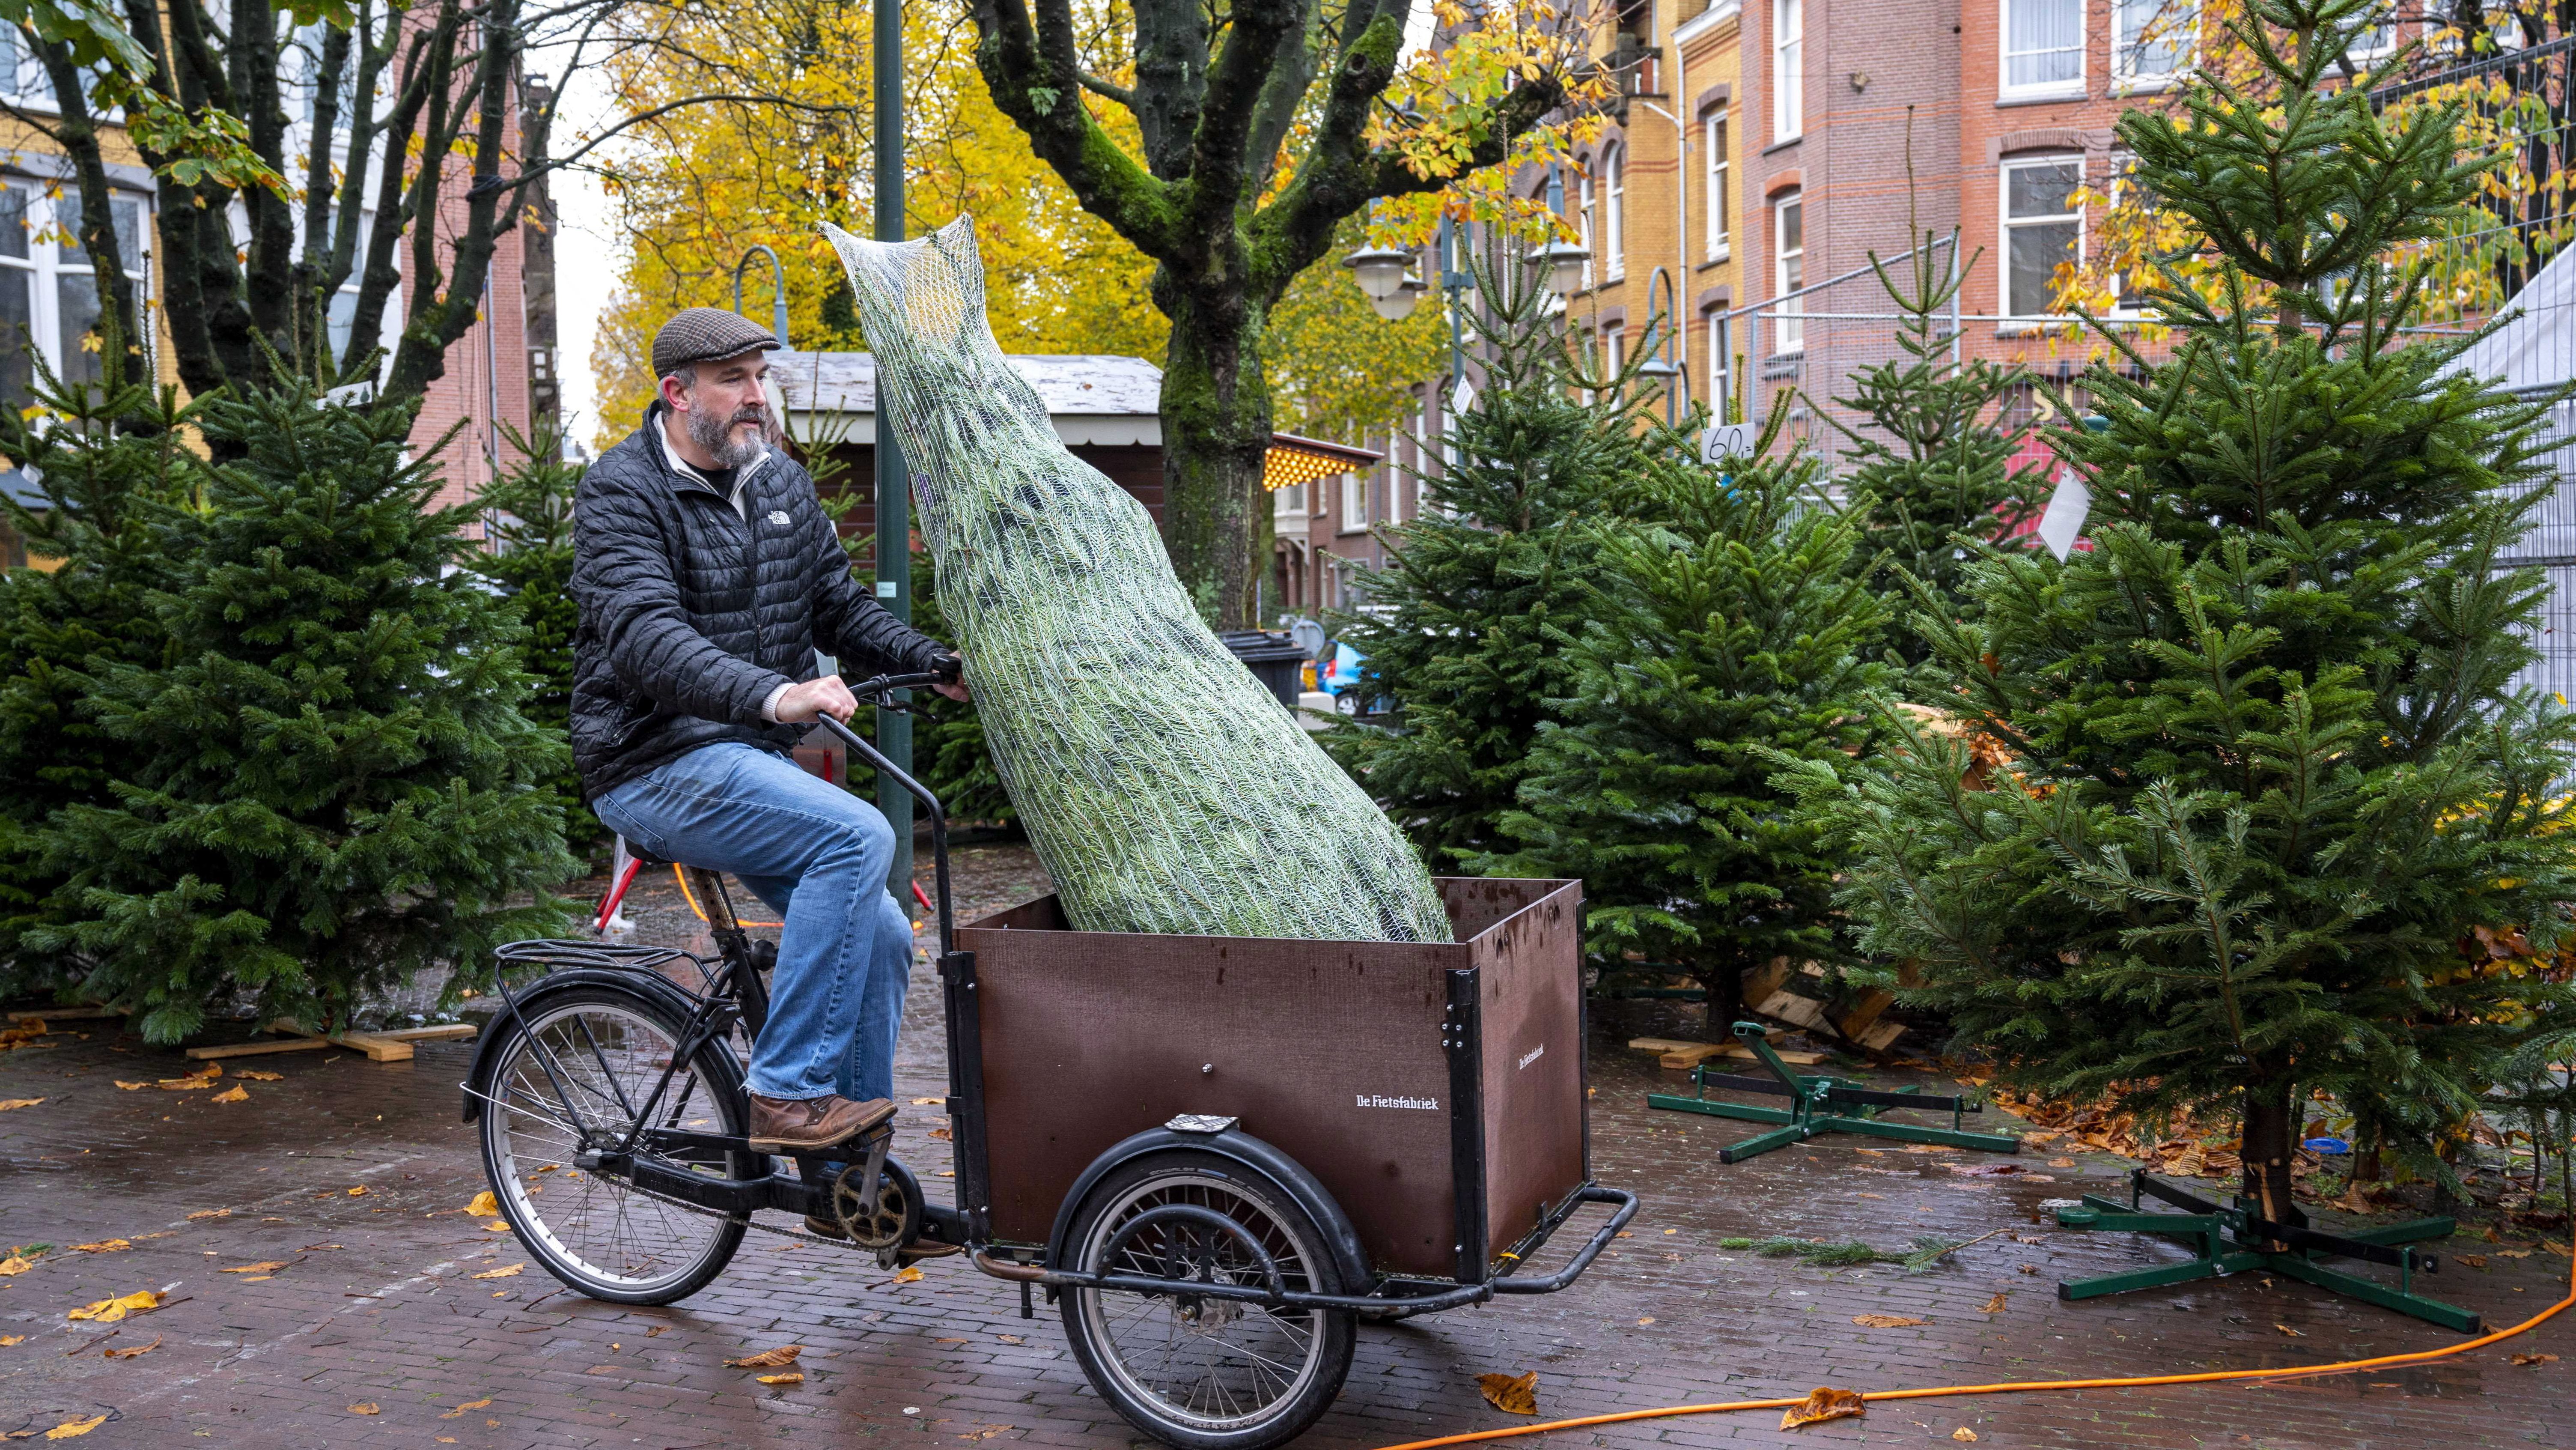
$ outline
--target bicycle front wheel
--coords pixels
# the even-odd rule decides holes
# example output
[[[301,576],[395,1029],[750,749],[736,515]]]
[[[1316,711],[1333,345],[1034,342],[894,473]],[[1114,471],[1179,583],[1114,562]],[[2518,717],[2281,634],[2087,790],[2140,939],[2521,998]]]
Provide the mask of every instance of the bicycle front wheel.
[[[583,1147],[621,1141],[643,1113],[654,1126],[741,1136],[747,1111],[736,1065],[721,1042],[705,1042],[662,1084],[664,1072],[680,1048],[684,1026],[666,1006],[642,994],[586,982],[529,996],[497,1049],[488,1102],[481,1116],[481,1142],[487,1174],[501,1212],[528,1251],[564,1284],[598,1300],[641,1305],[669,1304],[693,1294],[721,1272],[742,1241],[747,1220],[647,1195],[623,1179],[579,1168]],[[762,1154],[703,1150],[660,1155],[664,1163],[717,1178],[753,1178],[767,1171]]]

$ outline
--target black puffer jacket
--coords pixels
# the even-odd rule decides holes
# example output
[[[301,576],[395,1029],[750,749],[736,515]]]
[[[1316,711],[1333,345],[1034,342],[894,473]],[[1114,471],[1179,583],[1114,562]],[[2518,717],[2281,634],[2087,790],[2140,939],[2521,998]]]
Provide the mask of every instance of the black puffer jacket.
[[[602,455],[585,473],[575,497],[576,559],[571,588],[579,610],[570,730],[577,768],[592,798],[703,745],[734,739],[785,753],[809,727],[763,723],[761,707],[779,683],[815,678],[817,647],[840,658],[844,675],[928,671],[943,652],[933,640],[898,621],[851,574],[847,557],[805,471],[776,450],[743,471],[748,519],[704,481],[671,467],[660,434],[665,405],[656,400],[638,431]]]

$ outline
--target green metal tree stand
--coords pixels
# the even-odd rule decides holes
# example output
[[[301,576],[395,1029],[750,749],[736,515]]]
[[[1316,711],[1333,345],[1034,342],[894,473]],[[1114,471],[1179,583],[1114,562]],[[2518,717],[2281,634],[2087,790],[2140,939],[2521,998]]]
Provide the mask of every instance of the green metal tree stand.
[[[2079,1206],[2060,1206],[2055,1215],[2061,1228],[2148,1233],[2180,1239],[2195,1250],[2188,1261],[2059,1284],[2059,1298],[2072,1301],[2255,1270],[2271,1272],[2467,1334],[2481,1332],[2480,1315],[2412,1291],[2412,1276],[2437,1272],[2439,1259],[2409,1246],[2416,1241],[2446,1237],[2456,1229],[2453,1218],[2421,1219],[2343,1236],[2263,1219],[2239,1196],[2225,1206],[2153,1179],[2141,1168],[2132,1171],[2129,1204],[2085,1194]],[[2337,1256],[2395,1266],[2400,1276],[2395,1288],[2317,1264],[2317,1258]],[[2145,1210],[2146,1197],[2185,1211],[2178,1214]],[[2287,1244],[2290,1252],[2266,1251],[2257,1246],[2269,1241]]]
[[[1867,1088],[1854,1080],[1794,1073],[1768,1046],[1766,1026],[1757,1022],[1736,1022],[1732,1029],[1771,1076],[1758,1077],[1713,1073],[1703,1064],[1693,1069],[1694,1095],[1649,1094],[1648,1106],[1784,1126],[1720,1150],[1720,1162],[1730,1164],[1828,1132],[1845,1132],[2003,1153],[2018,1153],[2020,1140],[2014,1136],[1967,1132],[1961,1126],[1964,1113],[1982,1113],[1984,1105],[1962,1097],[1925,1095],[1912,1090],[1885,1091]],[[1954,1120],[1948,1129],[1885,1121],[1876,1116],[1885,1109],[1948,1111]],[[1792,1104],[1785,1109],[1708,1099],[1711,1088],[1788,1097]]]

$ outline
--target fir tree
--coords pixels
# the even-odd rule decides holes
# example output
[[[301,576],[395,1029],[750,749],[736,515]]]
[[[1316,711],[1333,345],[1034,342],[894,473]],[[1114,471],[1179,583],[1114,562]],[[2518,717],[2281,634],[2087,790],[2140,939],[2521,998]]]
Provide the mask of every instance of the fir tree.
[[[49,816],[68,805],[105,803],[126,749],[107,738],[80,707],[97,663],[153,666],[162,659],[167,635],[149,596],[169,583],[174,564],[153,524],[157,510],[183,504],[194,487],[198,465],[181,438],[194,410],[179,406],[174,393],[111,378],[101,385],[62,385],[47,372],[31,415],[0,413],[0,449],[38,483],[41,507],[4,503],[32,553],[58,562],[51,571],[23,568],[0,573],[0,989],[11,993],[59,987],[76,965],[56,954],[21,950],[25,931],[60,918],[62,873],[41,866],[38,833]]]
[[[167,664],[101,663],[92,708],[124,760],[109,801],[58,810],[42,833],[45,866],[67,876],[72,919],[29,932],[29,945],[80,955],[88,994],[137,1011],[146,1037],[167,1043],[196,1031],[211,999],[247,996],[261,1012],[337,1023],[420,968],[453,966],[456,984],[488,981],[494,944],[560,926],[564,913],[546,889],[575,873],[549,783],[562,772],[566,748],[519,712],[534,683],[521,668],[510,608],[460,569],[466,509],[435,509],[434,455],[409,458],[410,408],[351,409],[279,391],[206,403],[200,423],[224,464],[203,474],[203,512],[165,514],[163,544],[181,570],[155,606],[169,640]]]
[[[2119,126],[2155,199],[2192,222],[2219,268],[2218,304],[2206,305],[2172,271],[2155,299],[2185,338],[2174,360],[2135,377],[2099,369],[2087,381],[2105,428],[2058,437],[2104,512],[2091,550],[2064,561],[1987,550],[1968,574],[1976,618],[1958,623],[1915,595],[1942,702],[2014,757],[1983,794],[1964,786],[1965,749],[1920,732],[1842,791],[1801,766],[1802,783],[1860,847],[1847,902],[1876,953],[1917,964],[1920,991],[2026,1086],[2081,1098],[2116,1089],[2130,1108],[2236,1111],[2248,1201],[2274,1221],[2298,1222],[2289,1173],[2305,1093],[2328,1091],[2416,1168],[2450,1181],[2433,1145],[2472,1115],[2519,1041],[2576,1008],[2566,985],[2479,970],[2462,946],[2522,927],[2545,956],[2566,928],[2558,906],[2576,892],[2565,801],[2552,799],[2576,738],[2565,708],[2511,687],[2543,596],[2535,573],[2496,571],[2538,494],[2535,429],[2545,411],[2446,370],[2465,344],[2402,338],[2424,272],[2383,264],[2388,248],[2453,224],[2489,162],[2456,158],[2456,110],[2394,124],[2367,101],[2373,77],[2331,83],[2373,0],[2251,0],[2234,33],[2277,93],[2255,96],[2196,81],[2180,118],[2132,112]]]
[[[1973,542],[1997,540],[2036,516],[2031,494],[2042,480],[2038,470],[2011,467],[2024,435],[1991,422],[2007,399],[2031,385],[2025,369],[1980,358],[1954,362],[1946,314],[1975,260],[1959,265],[1956,231],[1943,249],[1928,231],[1904,268],[1904,277],[1873,253],[1872,270],[1902,317],[1895,336],[1899,357],[1860,369],[1850,379],[1852,395],[1835,401],[1867,418],[1870,433],[1834,425],[1849,439],[1846,511],[1859,530],[1854,565],[1876,585],[1893,591],[1898,569],[1920,582],[1945,618],[1958,618],[1967,605],[1960,592]],[[1900,631],[1893,648],[1908,667],[1923,663],[1930,647],[1910,632]]]
[[[1499,826],[1529,768],[1529,751],[1554,699],[1568,695],[1572,675],[1562,656],[1561,633],[1583,620],[1595,534],[1577,525],[1598,512],[1637,456],[1634,406],[1620,402],[1626,378],[1586,377],[1550,293],[1516,271],[1477,265],[1479,306],[1468,313],[1481,365],[1480,390],[1443,439],[1420,440],[1425,450],[1446,449],[1447,464],[1420,474],[1424,501],[1418,518],[1384,532],[1390,563],[1365,581],[1367,612],[1335,618],[1335,635],[1365,657],[1360,698],[1392,702],[1386,720],[1340,718],[1318,739],[1381,804],[1438,871],[1478,853],[1512,849]]]
[[[526,631],[519,644],[522,665],[538,682],[520,709],[534,723],[555,737],[568,740],[578,609],[568,590],[575,555],[571,507],[584,467],[564,458],[560,431],[541,426],[532,439],[505,424],[501,425],[520,461],[481,490],[475,500],[496,550],[471,556],[471,568],[501,590]],[[609,835],[584,804],[579,777],[567,763],[550,784],[567,823],[567,840],[580,856],[593,857],[608,844]]]
[[[1888,611],[1850,567],[1854,531],[1847,522],[1811,505],[1822,467],[1807,452],[1732,464],[1701,465],[1685,432],[1654,434],[1616,515],[1585,525],[1596,534],[1579,623],[1558,628],[1568,685],[1539,731],[1516,808],[1500,821],[1515,849],[1468,858],[1478,874],[1582,878],[1589,954],[1606,970],[1630,955],[1682,968],[1707,988],[1710,1024],[1720,1031],[1742,1013],[1742,974],[1778,958],[1838,960],[1844,954],[1831,897],[1840,861],[1816,823],[1774,781],[1780,758],[1834,758],[1867,748],[1875,732],[1863,702],[1888,671],[1859,657],[1873,653]]]

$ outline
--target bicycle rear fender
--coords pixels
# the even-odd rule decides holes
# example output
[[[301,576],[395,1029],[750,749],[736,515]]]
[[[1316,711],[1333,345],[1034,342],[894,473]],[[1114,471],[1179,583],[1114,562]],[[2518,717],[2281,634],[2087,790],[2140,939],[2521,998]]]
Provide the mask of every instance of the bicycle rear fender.
[[[1270,1184],[1274,1190],[1306,1213],[1324,1234],[1325,1247],[1342,1275],[1345,1292],[1359,1295],[1375,1282],[1357,1236],[1339,1205],[1307,1169],[1272,1145],[1232,1127],[1216,1133],[1177,1131],[1166,1126],[1133,1134],[1102,1153],[1082,1174],[1064,1198],[1050,1237],[1048,1266],[1060,1270],[1074,1267],[1068,1259],[1073,1218],[1094,1186],[1111,1171],[1134,1158],[1178,1152],[1205,1154],[1228,1160]]]
[[[676,1020],[685,1021],[699,1007],[698,999],[657,973],[594,968],[555,969],[515,997],[520,1011],[537,1012],[549,998],[576,987],[597,986],[626,991],[650,999],[656,1007],[669,1011]],[[479,1122],[491,1084],[506,1027],[514,1025],[511,1006],[506,1003],[479,1035],[475,1057],[463,1087],[462,1121]],[[728,1063],[734,1059],[729,1051],[719,1055]],[[739,1089],[739,1080],[720,1086]]]

